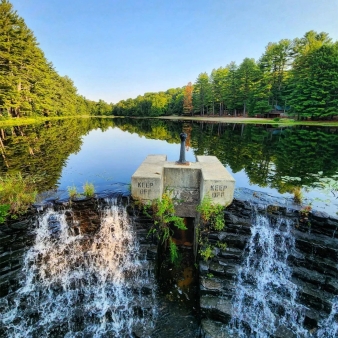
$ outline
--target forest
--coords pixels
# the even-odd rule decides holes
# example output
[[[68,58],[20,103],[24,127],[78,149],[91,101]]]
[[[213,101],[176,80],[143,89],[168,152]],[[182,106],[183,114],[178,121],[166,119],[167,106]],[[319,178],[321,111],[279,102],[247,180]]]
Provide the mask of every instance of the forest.
[[[268,44],[263,54],[258,61],[251,58],[245,58],[238,66],[234,61],[223,67],[212,70],[210,74],[204,72],[199,75],[194,83],[189,82],[186,86],[157,93],[147,93],[134,99],[123,100],[114,105],[113,114],[117,116],[131,116],[192,115],[208,116],[206,115],[255,116],[267,117],[273,112],[299,119],[332,119],[338,115],[338,42],[333,42],[327,33],[322,32],[308,31],[302,38],[284,39],[278,42]]]
[[[6,0],[1,0],[0,5],[0,118],[13,117],[63,116],[66,115],[90,115],[88,114],[100,115],[107,112],[111,113],[113,107],[101,100],[98,102],[91,101],[78,94],[73,82],[68,76],[60,76],[54,68],[52,63],[46,59],[43,52],[39,47],[38,43],[33,33],[26,25],[23,19],[14,11],[11,3]]]
[[[210,74],[206,72],[200,73],[194,83],[190,83],[180,88],[172,88],[164,92],[148,93],[113,104],[100,100],[96,102],[89,100],[79,94],[72,80],[66,76],[60,76],[44,55],[33,33],[13,8],[12,4],[7,0],[0,0],[0,119],[11,117],[40,117],[94,115],[154,117],[169,115],[205,116],[209,115],[252,116],[266,117],[276,112],[282,116],[291,116],[298,119],[332,119],[338,117],[338,42],[331,39],[327,33],[310,31],[301,38],[285,39],[267,45],[263,54],[257,61],[251,58],[245,58],[239,65],[232,61],[224,67],[213,69]]]

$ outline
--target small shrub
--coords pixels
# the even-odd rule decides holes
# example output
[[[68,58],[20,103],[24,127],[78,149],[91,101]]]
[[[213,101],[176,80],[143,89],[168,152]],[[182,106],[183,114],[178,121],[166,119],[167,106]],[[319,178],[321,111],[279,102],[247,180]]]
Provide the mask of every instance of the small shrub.
[[[77,189],[74,185],[72,186],[67,187],[67,190],[70,198],[72,199],[77,197],[78,195]]]
[[[293,190],[293,199],[296,204],[301,204],[303,199],[303,195],[302,191],[300,187],[295,187]]]
[[[171,237],[169,241],[170,258],[171,263],[175,263],[178,260],[179,256],[178,249],[176,245],[173,241]]]
[[[199,252],[204,261],[209,261],[207,260],[214,257],[213,249],[211,245],[209,244],[205,246],[199,250]]]
[[[299,212],[300,212],[300,222],[305,223],[307,223],[308,226],[311,226],[311,222],[309,220],[309,213],[311,212],[312,208],[312,206],[310,205],[308,205],[301,208]]]
[[[277,122],[281,120],[279,117],[277,117],[272,120],[276,122]]]
[[[226,250],[227,246],[227,244],[225,243],[223,243],[219,241],[218,240],[217,245],[221,250]]]
[[[183,230],[187,230],[187,229],[184,223],[184,219],[175,215],[174,201],[171,196],[171,190],[166,190],[163,195],[161,199],[156,199],[150,204],[145,205],[144,208],[145,213],[154,220],[154,224],[149,230],[148,234],[156,234],[163,244],[167,245],[169,242],[170,259],[172,263],[176,262],[178,258],[178,252],[176,244],[173,242],[172,237],[173,232],[169,225],[172,225],[179,229]],[[152,216],[148,212],[149,208],[153,209],[152,210]]]
[[[87,197],[93,197],[95,192],[95,189],[93,184],[91,183],[86,182],[83,187],[83,195]]]
[[[0,224],[5,222],[6,218],[9,214],[8,212],[10,208],[10,206],[6,204],[2,205],[0,205]]]
[[[213,204],[211,199],[210,196],[206,195],[203,199],[200,205],[197,206],[197,210],[201,215],[202,220],[204,223],[208,223],[210,224],[210,228],[219,231],[223,230],[225,226],[223,210],[224,210],[224,206],[223,206],[219,204]]]
[[[8,174],[4,177],[0,177],[0,205],[9,205],[9,212],[12,218],[16,218],[19,214],[20,215],[24,214],[27,210],[35,201],[37,193],[36,187],[37,179],[31,176],[22,176],[20,172],[16,174]]]

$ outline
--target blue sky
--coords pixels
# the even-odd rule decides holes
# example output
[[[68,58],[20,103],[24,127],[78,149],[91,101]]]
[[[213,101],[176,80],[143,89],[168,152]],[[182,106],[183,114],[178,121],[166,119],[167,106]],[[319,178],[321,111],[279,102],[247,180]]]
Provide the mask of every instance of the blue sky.
[[[269,42],[276,42],[282,39],[300,37],[310,30],[327,32],[333,40],[338,40],[338,0],[183,0],[95,0],[10,0],[15,9],[33,31],[48,60],[52,62],[60,75],[67,75],[74,81],[79,93],[93,100],[103,99],[112,103],[149,92],[155,92],[183,86],[190,81],[194,82],[199,73],[225,66],[232,61],[239,63],[246,57],[259,58]]]

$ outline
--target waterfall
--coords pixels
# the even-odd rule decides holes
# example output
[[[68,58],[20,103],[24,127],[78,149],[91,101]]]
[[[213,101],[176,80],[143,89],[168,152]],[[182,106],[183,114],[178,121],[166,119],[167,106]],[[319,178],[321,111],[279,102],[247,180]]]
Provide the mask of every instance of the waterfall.
[[[287,263],[288,255],[294,253],[295,243],[290,220],[255,213],[251,230],[252,234],[246,249],[246,257],[238,273],[236,289],[233,304],[233,318],[229,327],[230,331],[240,337],[253,337],[262,338],[274,336],[281,337],[306,337],[308,333],[302,326],[305,309],[296,301],[297,295],[297,287],[291,280],[291,269]]]
[[[326,319],[319,323],[320,328],[315,336],[319,338],[324,337],[338,337],[338,296],[336,296],[333,300],[331,313],[330,314],[327,319]]]
[[[70,226],[66,218],[66,211],[60,212],[49,209],[39,218],[35,231],[36,238],[34,244],[27,252],[24,263],[24,279],[19,290],[14,294],[7,297],[5,309],[0,318],[0,323],[6,328],[8,337],[130,337],[135,327],[145,338],[153,326],[156,314],[155,293],[150,291],[145,295],[141,288],[149,282],[149,271],[145,267],[145,262],[140,259],[137,239],[125,208],[110,200],[107,206],[102,209],[101,224],[94,234],[81,233],[80,226]]]

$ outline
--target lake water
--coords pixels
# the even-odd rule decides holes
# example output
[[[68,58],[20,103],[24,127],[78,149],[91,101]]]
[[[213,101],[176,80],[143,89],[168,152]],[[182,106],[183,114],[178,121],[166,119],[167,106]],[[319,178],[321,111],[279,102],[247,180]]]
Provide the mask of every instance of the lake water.
[[[48,122],[43,124],[6,128],[1,129],[0,136],[4,145],[4,152],[0,162],[1,173],[22,171],[39,177],[40,183],[38,187],[40,192],[57,188],[60,197],[67,197],[67,187],[75,185],[80,192],[85,182],[94,183],[97,192],[107,189],[120,189],[125,189],[136,169],[149,154],[166,154],[169,161],[178,161],[180,146],[179,133],[183,130],[188,134],[186,160],[195,161],[195,155],[216,155],[235,179],[237,190],[245,188],[283,198],[288,204],[292,203],[293,189],[301,189],[304,195],[303,204],[312,204],[314,208],[334,215],[338,211],[337,187],[332,187],[333,182],[338,180],[338,128],[300,126],[289,128],[264,125],[252,125],[132,119],[71,119]],[[321,184],[322,180],[327,181],[325,190]]]
[[[267,125],[254,125],[169,121],[162,120],[110,119],[75,119],[47,122],[43,124],[6,128],[1,129],[1,136],[4,148],[0,162],[1,173],[19,171],[40,177],[39,192],[57,188],[64,198],[67,194],[67,187],[75,185],[80,192],[85,182],[94,183],[97,192],[107,189],[116,189],[116,183],[129,184],[132,175],[148,154],[166,154],[169,162],[178,160],[180,147],[179,133],[183,130],[188,134],[186,160],[195,161],[195,155],[216,155],[236,180],[236,188],[245,188],[288,199],[292,197],[294,188],[302,188],[306,204],[312,203],[316,208],[333,214],[338,208],[334,189],[318,189],[320,180],[331,178],[337,181],[338,167],[338,128],[298,126],[290,128],[274,127]]]

